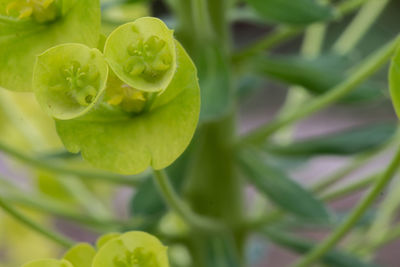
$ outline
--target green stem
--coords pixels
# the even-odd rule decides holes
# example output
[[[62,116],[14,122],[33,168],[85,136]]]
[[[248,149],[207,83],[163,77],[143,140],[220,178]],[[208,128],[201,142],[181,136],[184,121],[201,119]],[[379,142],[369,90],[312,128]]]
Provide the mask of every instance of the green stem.
[[[340,55],[345,55],[352,51],[364,36],[371,27],[378,17],[382,12],[389,2],[389,0],[371,0],[366,2],[364,6],[360,9],[358,13],[351,23],[347,28],[342,34],[336,42],[333,47],[333,51]]]
[[[135,186],[141,182],[142,178],[141,176],[133,177],[125,176],[109,173],[99,172],[95,172],[87,170],[75,169],[69,167],[64,164],[59,164],[55,162],[36,158],[25,154],[3,143],[0,143],[0,151],[12,157],[33,167],[38,168],[44,169],[55,172],[61,174],[76,176],[82,178],[87,179],[100,180],[112,183],[128,185]]]
[[[140,226],[142,222],[141,218],[129,221],[118,220],[108,219],[102,219],[100,220],[96,218],[91,216],[85,215],[75,212],[72,208],[57,204],[53,203],[55,200],[44,200],[38,197],[34,196],[30,196],[29,199],[23,196],[15,194],[3,194],[2,198],[13,204],[20,205],[27,208],[33,209],[37,211],[56,216],[72,221],[94,227],[99,229],[103,229],[108,231],[113,230],[113,231],[126,228],[128,227],[132,228],[136,228]]]
[[[4,178],[0,178],[1,189],[0,192],[1,197],[6,201],[15,205],[20,205],[24,207],[33,209],[37,211],[56,216],[69,220],[103,229],[111,229],[115,231],[115,229],[120,229],[128,227],[133,228],[137,228],[143,221],[139,218],[130,220],[104,219],[99,219],[88,215],[84,215],[76,212],[75,208],[60,201],[38,194],[33,195],[22,191]]]
[[[388,231],[384,237],[376,243],[374,245],[372,249],[375,250],[376,250],[385,245],[396,240],[400,237],[400,225],[398,225]]]
[[[375,244],[379,243],[389,231],[391,225],[396,215],[400,202],[400,180],[396,179],[391,185],[389,191],[384,199],[380,204],[377,210],[376,218],[365,235],[364,234],[365,239],[362,245],[361,251],[363,255],[371,255],[375,248]]]
[[[303,41],[301,49],[301,56],[312,59],[318,56],[322,48],[325,36],[326,30],[326,24],[313,24],[307,28]],[[310,97],[309,93],[305,89],[300,86],[293,86],[288,89],[288,91],[285,102],[279,112],[278,117],[284,117],[289,114],[294,110],[299,109]],[[295,127],[295,125],[291,125],[284,128],[280,130],[278,134],[276,134],[275,139],[279,142],[283,144],[288,144],[292,141]]]
[[[87,185],[80,180],[74,179],[73,178],[69,179],[67,176],[64,180],[64,177],[59,177],[59,181],[61,184],[80,205],[82,207],[87,211],[87,213],[101,220],[103,219],[108,220],[113,217],[110,211],[106,207],[101,200],[96,197],[93,192],[90,191],[87,187]]]
[[[382,174],[383,173],[379,172],[374,174],[373,174],[348,185],[342,187],[331,192],[324,193],[321,197],[321,199],[325,201],[331,201],[342,198],[343,197],[351,194],[357,191],[364,189],[370,185],[378,179]]]
[[[318,23],[317,23],[308,27],[306,31],[301,50],[301,54],[306,57],[309,58],[315,58],[320,54],[323,47],[323,45],[326,33],[326,24]]]
[[[43,131],[38,128],[38,124],[32,116],[28,116],[31,114],[26,114],[26,111],[22,107],[20,102],[16,101],[16,95],[12,95],[7,91],[0,91],[0,104],[4,113],[11,122],[17,129],[23,137],[29,144],[31,148],[35,151],[42,150],[47,147],[47,143],[43,141],[42,132]],[[20,95],[17,96],[20,97]]]
[[[253,56],[259,53],[260,51],[269,50],[290,39],[302,33],[305,28],[285,27],[280,27],[270,34],[262,38],[254,43],[249,45],[233,55],[233,63],[239,63],[243,60]]]
[[[339,242],[351,229],[358,221],[367,209],[372,205],[375,200],[390,181],[393,176],[400,166],[400,148],[399,148],[391,162],[383,174],[376,181],[372,188],[353,210],[347,219],[337,228],[333,232],[329,237],[325,239],[322,243],[303,258],[297,262],[292,266],[301,267],[306,267],[310,266]]]
[[[161,194],[165,201],[171,209],[173,211],[177,214],[189,225],[197,229],[207,231],[218,232],[223,231],[224,227],[221,223],[211,219],[199,215],[195,213],[187,206],[185,202],[181,200],[175,191],[171,184],[165,171],[166,170],[153,170],[155,181],[158,187]]]
[[[214,35],[211,24],[210,18],[208,14],[207,1],[205,0],[191,0],[192,4],[192,14],[194,23],[194,27],[196,32],[199,36],[199,40],[205,41],[209,41],[213,39]]]
[[[15,219],[38,233],[52,240],[62,246],[68,248],[72,246],[73,246],[74,242],[68,238],[59,234],[55,232],[50,231],[49,229],[41,226],[15,209],[5,201],[1,198],[0,199],[0,208],[1,208],[7,213]]]
[[[240,144],[249,143],[255,143],[255,144],[263,142],[278,130],[294,122],[304,118],[320,110],[329,106],[333,103],[352,91],[359,85],[378,70],[380,68],[389,60],[399,44],[400,38],[398,36],[363,62],[346,80],[330,90],[325,94],[311,101],[307,106],[303,107],[299,110],[293,112],[285,117],[279,117],[272,122],[255,129],[246,135],[240,140]]]
[[[265,214],[258,217],[259,218],[250,219],[244,222],[244,228],[247,230],[257,230],[263,228],[261,227],[266,227],[271,224],[276,222],[282,219],[286,214],[284,211],[277,209]]]
[[[331,192],[329,192],[320,196],[320,199],[324,201],[332,201],[343,197],[366,188],[379,178],[383,174],[380,172],[375,174],[374,174],[350,184]],[[270,212],[270,213],[262,215],[256,218],[250,219],[245,222],[244,227],[247,229],[251,229],[256,230],[269,225],[278,221],[282,219],[286,215],[284,211],[276,209]]]
[[[238,52],[233,56],[233,63],[239,63],[246,59],[251,57],[257,54],[262,51],[269,50],[288,40],[289,40],[301,34],[305,29],[305,27],[282,27],[284,28],[279,28],[272,33],[258,40],[254,43],[249,45]],[[368,0],[349,0],[341,3],[337,6],[337,10],[340,17],[348,14],[355,10]]]
[[[344,15],[350,13],[358,8],[368,1],[370,0],[345,0],[337,6],[337,12],[338,10],[339,14]]]
[[[322,179],[316,183],[311,187],[312,191],[318,193],[322,192],[332,185],[333,185],[341,180],[348,175],[362,166],[367,162],[373,157],[376,156],[376,153],[367,152],[357,156],[353,159],[351,163],[341,168],[337,171],[330,175],[325,178]]]

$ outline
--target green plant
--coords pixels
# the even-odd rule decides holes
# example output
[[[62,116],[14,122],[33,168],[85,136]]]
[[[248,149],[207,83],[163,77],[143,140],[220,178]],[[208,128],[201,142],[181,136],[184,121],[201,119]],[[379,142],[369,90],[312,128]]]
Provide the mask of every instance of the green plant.
[[[387,81],[377,73],[391,60],[389,83],[391,99],[398,115],[400,107],[400,37],[393,33],[388,41],[361,60],[355,59],[355,48],[363,47],[361,42],[390,0],[345,0],[341,1],[297,0],[163,0],[172,17],[164,20],[148,16],[150,0],[122,1],[76,0],[0,0],[0,151],[26,165],[34,182],[29,194],[7,179],[0,179],[0,207],[9,215],[35,232],[68,249],[62,259],[35,259],[23,267],[144,267],[189,266],[198,267],[251,266],[252,260],[247,255],[251,235],[255,233],[278,245],[303,255],[293,266],[311,266],[318,261],[327,266],[376,266],[372,260],[378,249],[399,236],[399,226],[393,226],[396,209],[400,204],[397,194],[399,183],[395,183],[376,211],[371,206],[398,171],[400,151],[377,173],[338,189],[330,189],[350,173],[369,163],[371,159],[399,143],[396,122],[374,124],[303,140],[293,138],[295,124],[334,104],[359,105],[383,98],[377,88]],[[274,119],[242,135],[238,134],[237,120],[239,107],[260,85],[259,81],[265,77],[289,86],[286,101]],[[315,184],[308,188],[291,179],[288,169],[292,170],[295,161],[303,164],[309,159],[325,154],[347,156],[350,162],[328,177],[319,177]],[[73,221],[102,234],[95,247],[86,243],[77,243],[49,226],[52,216]],[[241,48],[234,47],[231,26],[236,20],[274,26],[275,30]],[[129,208],[129,218],[119,219],[110,207],[116,189],[115,184],[135,189]],[[327,206],[328,202],[366,188],[370,189],[355,207],[342,219]],[[332,230],[332,234],[319,243],[300,238],[294,231],[303,225]],[[300,54],[281,55],[272,49],[304,33]],[[328,25],[341,23],[343,29],[332,47],[324,46],[329,36]],[[248,184],[256,188],[256,200],[248,210],[245,190]],[[45,214],[41,221],[27,214],[25,209]],[[14,266],[22,263],[10,257],[4,266]],[[343,18],[354,13],[353,19],[348,23]],[[350,239],[342,245],[337,245],[346,235]],[[373,218],[364,218],[368,211],[374,211]]]

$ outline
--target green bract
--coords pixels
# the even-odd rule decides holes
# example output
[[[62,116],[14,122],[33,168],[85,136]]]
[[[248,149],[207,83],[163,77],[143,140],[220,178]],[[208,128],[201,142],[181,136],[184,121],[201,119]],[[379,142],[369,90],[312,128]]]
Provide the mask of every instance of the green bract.
[[[39,260],[33,261],[22,266],[23,267],[77,267],[75,266],[74,266],[69,262],[65,260],[60,260],[62,261],[51,259],[42,259],[44,260]]]
[[[394,107],[397,115],[400,119],[400,49],[398,49],[395,55],[392,60],[390,68],[389,78],[389,82],[391,98]]]
[[[82,243],[77,245],[72,248],[64,255],[64,259],[68,261],[73,264],[74,267],[91,267],[92,265],[93,258],[94,258],[96,254],[96,250],[90,245],[85,243]]]
[[[91,49],[82,44],[63,44],[49,49],[38,57],[34,70],[33,87],[38,101],[44,110],[50,115],[58,119],[70,119],[82,115],[91,109],[97,101],[105,88],[108,74],[108,67],[100,51],[95,48]]]
[[[169,266],[167,254],[167,248],[161,244],[159,240],[153,236],[143,232],[128,232],[115,239],[111,240],[100,249],[93,261],[92,267],[131,267],[135,266],[158,267],[167,267]]]
[[[161,91],[165,89],[171,81],[176,69],[176,58],[175,45],[173,37],[173,31],[168,29],[166,25],[160,20],[156,18],[146,17],[135,20],[134,22],[122,25],[112,32],[106,42],[104,51],[106,58],[116,75],[123,81],[130,86],[138,90],[150,92]]]
[[[197,124],[200,106],[200,99],[196,68],[183,48],[176,41],[177,59],[177,70],[172,80],[164,92],[160,95],[153,95],[152,100],[148,100],[143,111],[138,114],[128,112],[107,103],[103,103],[84,116],[72,120],[58,121],[56,123],[58,133],[67,149],[75,153],[81,151],[83,157],[97,167],[124,174],[135,174],[143,171],[150,166],[156,169],[161,169],[166,167],[176,160],[186,148],[190,142]]]
[[[121,234],[119,233],[108,233],[106,234],[101,236],[97,239],[96,244],[97,249],[100,249],[102,247],[111,240],[117,238],[121,236]]]
[[[94,48],[98,43],[100,28],[100,13],[99,0],[0,0],[0,15],[3,19],[0,20],[0,87],[12,90],[25,91],[30,91],[34,63],[36,56],[42,53],[49,48],[56,45],[69,42],[82,43]]]

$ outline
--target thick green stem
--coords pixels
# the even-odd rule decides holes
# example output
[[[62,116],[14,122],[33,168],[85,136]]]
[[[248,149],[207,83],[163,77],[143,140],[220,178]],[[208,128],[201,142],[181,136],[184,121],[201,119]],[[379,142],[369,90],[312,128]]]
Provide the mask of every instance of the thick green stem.
[[[242,254],[245,235],[242,225],[243,215],[243,199],[242,182],[235,169],[235,164],[233,146],[234,134],[235,130],[234,116],[229,116],[220,121],[212,122],[202,125],[199,130],[194,142],[192,163],[189,168],[187,183],[185,187],[185,194],[194,211],[205,216],[211,217],[223,222],[227,226],[226,230],[233,233],[237,250]],[[206,236],[197,238],[202,239],[206,238]],[[207,243],[205,240],[199,242]]]
[[[191,0],[192,4],[192,15],[194,23],[194,28],[198,36],[196,37],[200,40],[204,42],[210,41],[210,40],[214,39],[214,34],[209,15],[207,6],[208,4],[206,0]]]
[[[377,179],[373,187],[359,203],[353,210],[347,219],[337,228],[333,232],[329,237],[325,239],[322,243],[303,258],[293,265],[297,267],[309,267],[338,243],[351,229],[358,221],[368,208],[372,205],[375,200],[390,181],[393,176],[400,166],[400,149],[398,149],[394,157],[388,167],[379,179]]]
[[[346,80],[330,90],[325,94],[309,102],[307,106],[305,106],[300,109],[293,112],[285,117],[279,117],[273,121],[254,130],[244,136],[240,142],[241,144],[246,143],[261,143],[267,139],[278,130],[290,124],[306,117],[320,110],[329,106],[355,89],[364,81],[373,74],[385,64],[386,64],[398,46],[400,38],[396,37],[394,40],[387,44],[360,65],[355,72],[350,74],[350,76]]]
[[[73,246],[74,242],[68,238],[59,234],[55,232],[53,232],[49,229],[38,224],[18,211],[1,198],[0,199],[0,206],[4,211],[15,219],[36,232],[46,237],[64,247],[68,248],[72,246]]]

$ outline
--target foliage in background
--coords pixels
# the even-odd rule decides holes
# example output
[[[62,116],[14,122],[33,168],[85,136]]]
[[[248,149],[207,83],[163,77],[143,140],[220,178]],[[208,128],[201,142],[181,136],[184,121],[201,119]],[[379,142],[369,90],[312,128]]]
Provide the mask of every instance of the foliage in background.
[[[168,0],[162,1],[140,0],[123,1],[73,0],[0,0],[0,88],[0,150],[4,153],[0,191],[0,206],[5,212],[0,234],[1,267],[18,266],[33,259],[24,267],[53,266],[95,267],[132,265],[189,267],[257,266],[259,259],[253,257],[254,242],[251,238],[255,234],[301,256],[292,266],[309,266],[318,261],[328,266],[378,266],[373,259],[381,247],[400,236],[400,228],[395,222],[396,211],[400,203],[397,192],[400,184],[395,182],[376,209],[372,205],[398,171],[400,152],[396,152],[390,161],[375,173],[351,183],[332,188],[350,173],[366,165],[375,157],[400,145],[396,121],[379,122],[298,140],[294,138],[297,123],[334,104],[347,107],[387,103],[389,95],[398,114],[400,102],[400,43],[397,28],[396,2],[387,0],[245,0]],[[288,87],[285,103],[274,118],[242,135],[238,134],[238,110],[248,97],[255,96],[265,87],[278,83],[280,87]],[[326,177],[313,177],[316,183],[309,186],[300,185],[290,175],[310,160],[324,155],[347,156],[348,163]],[[344,215],[329,208],[329,202],[368,188],[365,195],[354,208]],[[316,242],[300,237],[296,231],[303,227],[328,230],[332,232],[324,241]],[[100,236],[96,246],[71,240],[85,241],[79,236],[69,235],[67,222],[82,227],[81,231]],[[236,35],[238,26],[271,29],[255,40],[246,40]],[[133,189],[131,200],[116,211],[114,202],[122,187]],[[284,44],[302,35],[302,46],[284,50]],[[256,190],[250,201],[246,194],[249,186]],[[60,260],[59,245],[69,249]],[[390,60],[389,82],[385,67]],[[54,258],[58,260],[42,260],[38,258]],[[24,174],[16,172],[23,166]],[[337,244],[347,235],[345,242]]]

